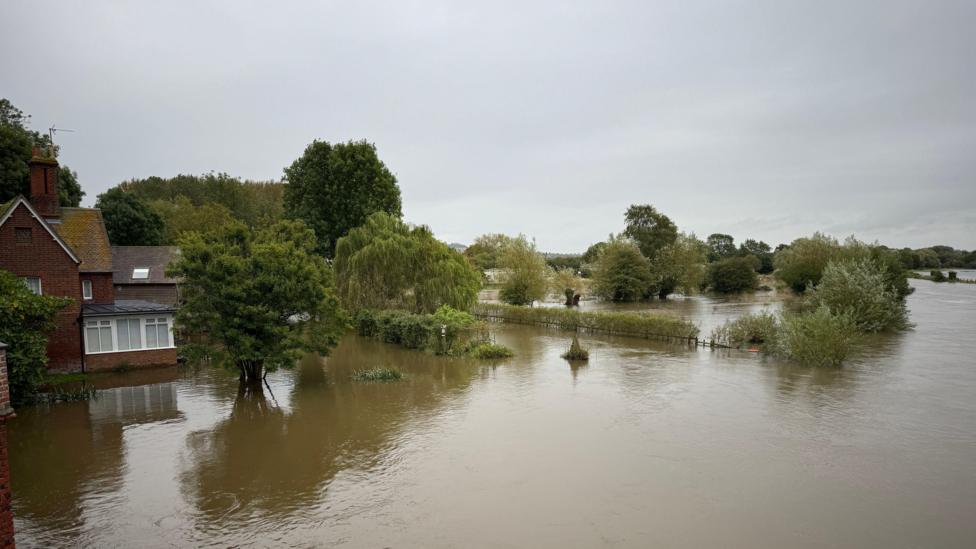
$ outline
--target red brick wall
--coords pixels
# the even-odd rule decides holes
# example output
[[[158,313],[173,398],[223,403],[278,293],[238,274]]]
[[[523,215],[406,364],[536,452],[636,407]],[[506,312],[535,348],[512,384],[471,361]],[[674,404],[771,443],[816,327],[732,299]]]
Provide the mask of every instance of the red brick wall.
[[[53,217],[59,215],[60,209],[57,190],[58,166],[56,160],[50,159],[32,158],[30,162],[30,182],[31,202],[40,215],[47,217]]]
[[[73,298],[72,302],[57,315],[55,332],[50,335],[47,352],[49,360],[48,369],[67,371],[80,371],[82,366],[81,334],[79,325],[81,290],[77,265],[57,242],[23,205],[19,205],[8,220],[0,228],[0,267],[20,277],[34,276],[41,277],[42,294]],[[32,242],[28,245],[16,243],[15,228],[32,228]]]
[[[83,301],[87,304],[110,304],[114,302],[114,287],[111,273],[81,273],[80,278],[82,281],[87,280],[92,280],[92,299]]]
[[[129,351],[86,355],[86,372],[110,370],[115,367],[125,364],[134,367],[142,367],[166,365],[173,365],[177,363],[177,349],[168,349]]]
[[[11,488],[8,461],[7,419],[13,416],[12,410],[9,406],[9,394],[7,384],[8,380],[4,349],[0,348],[0,395],[0,549],[15,548]]]

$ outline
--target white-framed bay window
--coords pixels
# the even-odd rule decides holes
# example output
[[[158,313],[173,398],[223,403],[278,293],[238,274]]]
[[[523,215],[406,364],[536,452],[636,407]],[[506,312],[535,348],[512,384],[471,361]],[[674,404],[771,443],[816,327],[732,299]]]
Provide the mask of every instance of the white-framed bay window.
[[[173,327],[172,314],[130,315],[114,317],[103,317],[85,318],[84,324],[85,353],[90,354],[173,348],[175,344],[172,331]]]

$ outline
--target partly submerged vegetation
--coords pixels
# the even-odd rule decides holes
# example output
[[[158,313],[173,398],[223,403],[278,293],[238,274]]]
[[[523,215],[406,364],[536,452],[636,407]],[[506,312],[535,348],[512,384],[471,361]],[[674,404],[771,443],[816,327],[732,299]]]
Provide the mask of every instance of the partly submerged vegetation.
[[[699,328],[690,322],[675,317],[659,314],[631,312],[594,312],[568,308],[546,307],[524,307],[501,304],[480,303],[472,311],[474,315],[481,318],[523,324],[537,325],[577,331],[596,332],[650,338],[694,339],[699,333]]]
[[[356,381],[366,382],[387,381],[399,381],[403,379],[404,375],[400,370],[388,368],[372,368],[370,369],[358,370],[353,373],[352,378]]]
[[[574,336],[568,351],[562,355],[562,358],[572,361],[586,361],[589,357],[589,351],[581,346],[577,336]]]
[[[480,327],[472,315],[453,309],[448,306],[442,306],[433,314],[413,313],[397,310],[362,310],[356,315],[355,324],[359,335],[417,350],[427,350],[439,355],[468,356],[475,358],[501,358],[513,355],[510,350],[491,341]]]

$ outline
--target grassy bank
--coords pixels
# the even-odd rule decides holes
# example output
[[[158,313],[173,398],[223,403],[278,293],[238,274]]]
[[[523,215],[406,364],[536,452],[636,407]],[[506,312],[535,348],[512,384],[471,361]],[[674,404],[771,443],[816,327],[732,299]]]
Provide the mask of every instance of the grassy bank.
[[[489,320],[544,326],[577,331],[595,332],[649,338],[680,339],[684,340],[695,339],[699,333],[698,327],[687,321],[666,315],[632,312],[592,312],[575,309],[552,307],[530,307],[481,303],[472,308],[472,313],[477,317]]]

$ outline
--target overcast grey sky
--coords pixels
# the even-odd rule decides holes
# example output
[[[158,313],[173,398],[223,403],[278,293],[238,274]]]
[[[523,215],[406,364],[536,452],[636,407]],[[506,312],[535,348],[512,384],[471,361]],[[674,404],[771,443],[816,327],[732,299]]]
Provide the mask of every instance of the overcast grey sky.
[[[63,162],[77,171],[90,205],[98,193],[127,178],[222,171],[248,179],[277,179],[311,140],[370,139],[400,182],[406,220],[430,225],[441,239],[466,243],[485,231],[533,235],[543,251],[577,251],[622,229],[624,209],[631,203],[652,203],[684,229],[703,237],[715,231],[762,239],[774,245],[818,230],[901,246],[947,245],[976,249],[976,1],[838,2],[448,2],[32,2],[4,0],[0,7],[0,94],[31,115],[36,130],[55,124],[78,131],[59,135]]]

